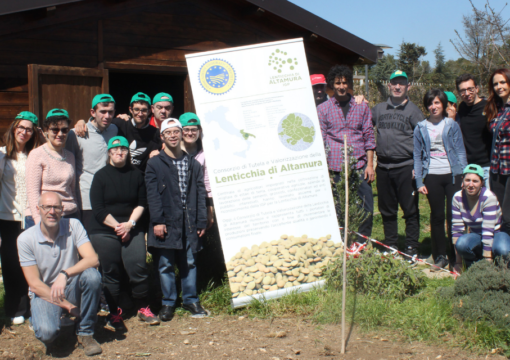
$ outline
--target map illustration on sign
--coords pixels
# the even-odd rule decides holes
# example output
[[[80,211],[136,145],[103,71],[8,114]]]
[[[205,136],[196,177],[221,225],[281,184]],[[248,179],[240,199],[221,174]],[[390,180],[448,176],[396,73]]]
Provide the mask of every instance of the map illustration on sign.
[[[295,151],[302,151],[308,149],[313,143],[315,139],[315,129],[311,120],[306,115],[298,113],[292,113],[285,116],[280,122],[278,126],[278,132],[279,138],[282,144],[289,149]]]

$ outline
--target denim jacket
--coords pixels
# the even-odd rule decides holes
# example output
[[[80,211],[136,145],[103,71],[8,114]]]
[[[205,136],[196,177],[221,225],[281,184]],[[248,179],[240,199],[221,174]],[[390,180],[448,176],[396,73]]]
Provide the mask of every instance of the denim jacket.
[[[457,122],[449,118],[445,118],[445,126],[442,135],[443,142],[451,169],[454,183],[455,181],[455,176],[462,174],[463,170],[467,165],[467,160],[461,130]],[[426,126],[427,120],[423,120],[416,125],[414,132],[414,168],[417,188],[424,186],[423,180],[428,175],[430,160],[430,150],[431,146],[430,139]]]

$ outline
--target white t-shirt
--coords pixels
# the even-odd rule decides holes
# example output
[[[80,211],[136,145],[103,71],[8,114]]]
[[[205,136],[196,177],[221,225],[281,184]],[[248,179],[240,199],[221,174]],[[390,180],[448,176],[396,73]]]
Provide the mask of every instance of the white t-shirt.
[[[442,134],[445,126],[445,121],[443,118],[439,123],[435,124],[427,120],[427,132],[428,130],[431,145],[430,154],[429,174],[433,174],[438,175],[447,174],[451,173],[451,169],[443,142],[442,138]]]

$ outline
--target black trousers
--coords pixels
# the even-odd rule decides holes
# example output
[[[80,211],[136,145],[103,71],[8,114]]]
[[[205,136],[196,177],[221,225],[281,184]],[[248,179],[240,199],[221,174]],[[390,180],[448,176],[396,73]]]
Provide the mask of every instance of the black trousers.
[[[112,306],[111,302],[111,298],[117,302],[119,297],[123,271],[123,266],[127,273],[131,287],[133,299],[143,299],[148,296],[149,286],[149,275],[146,260],[146,254],[145,235],[142,230],[137,233],[132,231],[132,238],[127,242],[122,243],[118,236],[111,234],[94,234],[90,235],[90,239],[93,246],[99,257],[103,278],[105,295],[110,306]],[[116,307],[109,309],[114,312]]]
[[[461,175],[457,175],[453,181],[451,172],[450,174],[436,175],[430,174],[426,176],[424,183],[428,192],[427,198],[429,203],[431,212],[430,217],[431,235],[434,260],[440,255],[446,256],[449,253],[449,259],[455,259],[455,251],[452,242],[452,202],[454,194],[461,189],[461,183],[462,179]],[[448,237],[446,237],[445,230],[445,217],[447,222],[447,227]],[[445,214],[445,201],[446,203],[446,217]]]
[[[405,247],[419,248],[419,213],[418,202],[419,198],[415,182],[412,175],[413,169],[413,165],[409,165],[397,168],[385,169],[378,166],[376,169],[378,197],[378,205],[382,218],[385,237],[385,244],[396,248],[398,239],[398,210],[399,204],[403,211],[406,227]]]
[[[490,175],[490,183],[491,191],[495,193],[502,210],[502,219],[501,230],[509,234],[510,234],[510,181],[508,181],[510,175],[505,175],[495,174],[491,172]]]
[[[14,221],[0,220],[0,234],[2,241],[0,249],[0,254],[2,266],[2,274],[5,292],[4,301],[4,310],[7,317],[25,316],[28,312],[30,307],[28,293],[28,286],[19,262],[17,243],[17,239],[22,230],[20,221]]]
[[[82,224],[87,232],[89,231],[89,224],[92,217],[94,217],[93,212],[92,210],[82,210],[81,213],[81,220]]]

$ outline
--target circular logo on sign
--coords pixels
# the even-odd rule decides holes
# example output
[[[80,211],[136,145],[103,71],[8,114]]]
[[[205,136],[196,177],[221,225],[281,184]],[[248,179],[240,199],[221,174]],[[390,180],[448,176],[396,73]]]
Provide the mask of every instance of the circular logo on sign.
[[[212,94],[219,95],[226,93],[234,86],[236,78],[234,69],[232,67],[228,62],[218,59],[214,59],[205,63],[201,68],[199,74],[199,79],[202,86],[206,91]]]

